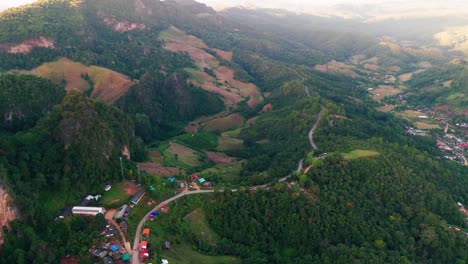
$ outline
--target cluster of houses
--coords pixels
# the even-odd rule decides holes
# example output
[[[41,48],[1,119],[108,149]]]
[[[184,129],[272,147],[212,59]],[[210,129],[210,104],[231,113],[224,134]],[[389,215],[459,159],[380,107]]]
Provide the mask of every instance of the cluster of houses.
[[[120,247],[117,243],[103,242],[98,246],[99,247],[89,249],[89,253],[94,256],[99,258],[102,259],[103,263],[108,264],[122,264],[128,262],[131,258],[130,254],[122,247]]]
[[[196,181],[198,180],[200,184],[204,187],[212,187],[212,183],[208,181],[205,180],[205,178],[199,178],[197,174],[192,174],[190,177],[192,181]]]
[[[140,241],[139,248],[139,257],[141,261],[143,261],[149,258],[148,244],[148,240],[147,240],[151,232],[149,228],[145,228],[142,232],[142,240]],[[162,246],[163,249],[165,250],[169,250],[171,247],[170,243],[171,242],[165,241]],[[169,263],[167,260],[163,259],[161,263],[163,264],[167,264]]]

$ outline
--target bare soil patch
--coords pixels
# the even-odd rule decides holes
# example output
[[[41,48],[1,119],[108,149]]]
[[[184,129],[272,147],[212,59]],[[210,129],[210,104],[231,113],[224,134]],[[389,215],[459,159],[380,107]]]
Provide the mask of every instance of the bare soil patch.
[[[166,167],[157,163],[148,162],[144,163],[139,163],[139,166],[140,170],[145,171],[148,173],[153,174],[159,176],[167,177],[176,175],[176,174],[180,173],[180,169],[173,167]]]
[[[388,113],[386,112],[390,112],[397,106],[393,105],[383,105],[385,106],[376,107],[375,109],[378,111]]]
[[[220,50],[221,49],[212,48],[212,50],[216,52],[218,56],[219,56],[224,59],[228,61],[231,61],[233,57],[233,52]]]
[[[13,203],[13,199],[5,189],[1,186],[0,187],[0,226],[4,227],[2,226],[10,227],[10,222],[16,219],[17,218],[15,206],[14,208]],[[3,244],[3,230],[0,230],[0,245]]]
[[[417,74],[422,72],[425,70],[420,69],[419,70],[412,72],[399,75],[398,78],[400,81],[401,82],[405,82],[410,80],[414,74]]]
[[[35,46],[36,47],[37,47],[53,49],[55,44],[53,40],[42,36],[38,37],[40,38],[26,40],[20,43],[14,44],[8,43],[0,44],[0,50],[6,51],[7,53],[16,54],[29,54]]]
[[[381,67],[375,64],[373,64],[367,63],[363,65],[364,69],[371,70],[371,71],[375,71],[379,69]]]
[[[236,113],[226,117],[215,119],[210,121],[205,124],[204,129],[208,131],[221,131],[241,125],[244,123],[244,118],[240,115]]]
[[[134,83],[129,77],[109,69],[95,66],[88,67],[80,63],[72,61],[66,58],[62,58],[57,61],[44,64],[31,71],[21,71],[21,73],[34,75],[51,80],[52,82],[60,84],[64,81],[66,82],[65,90],[69,91],[73,89],[77,89],[83,92],[88,90],[90,87],[89,83],[82,77],[88,75],[94,85],[94,89],[91,96],[100,98],[108,103],[112,103],[125,94]]]
[[[378,88],[371,91],[372,96],[375,101],[379,101],[380,102],[384,97],[399,94],[400,92],[400,90],[395,88],[391,86],[385,85],[379,85],[379,87]]]
[[[258,89],[254,84],[250,83],[245,83],[234,79],[234,71],[224,66],[219,66],[214,72],[219,80],[223,83],[227,83],[232,88],[237,89],[239,95],[243,98],[250,97],[248,104],[251,108],[258,104],[261,99],[261,95]]]
[[[314,69],[321,72],[328,72],[333,73],[340,74],[354,78],[358,77],[358,74],[354,72],[355,66],[346,64],[341,62],[338,62],[334,60],[333,60],[323,65],[318,65],[314,66]]]
[[[130,181],[125,181],[122,186],[123,189],[125,193],[129,195],[133,195],[136,194],[137,190],[137,187],[135,183]]]
[[[388,71],[397,72],[401,71],[401,68],[398,66],[391,66],[387,68]]]
[[[164,48],[171,51],[176,52],[186,52],[192,59],[200,69],[207,68],[212,68],[216,67],[219,63],[212,55],[201,49],[190,45],[189,43],[174,42],[164,43]]]
[[[450,88],[452,86],[453,80],[450,80],[443,82],[443,87]]]
[[[425,69],[433,67],[432,66],[432,64],[428,61],[424,61],[420,62],[418,64],[417,63],[418,67]]]
[[[236,162],[237,159],[229,156],[224,153],[218,152],[207,152],[207,156],[209,160],[217,164],[231,164],[235,162]]]

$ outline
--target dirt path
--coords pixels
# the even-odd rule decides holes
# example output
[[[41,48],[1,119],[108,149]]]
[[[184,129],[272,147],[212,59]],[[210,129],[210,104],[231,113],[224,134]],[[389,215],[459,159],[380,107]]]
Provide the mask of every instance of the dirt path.
[[[111,209],[107,211],[105,215],[105,219],[111,223],[119,232],[119,233],[127,251],[131,256],[133,253],[130,243],[126,240],[125,236],[119,225],[114,221],[113,216],[115,215],[116,211],[116,209]]]

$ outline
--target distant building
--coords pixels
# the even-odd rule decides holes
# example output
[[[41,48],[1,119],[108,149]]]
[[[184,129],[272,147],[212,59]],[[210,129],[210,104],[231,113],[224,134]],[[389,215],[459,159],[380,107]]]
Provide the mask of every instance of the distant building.
[[[161,264],[169,264],[168,260],[164,259],[162,259],[161,262]]]
[[[91,216],[95,216],[98,214],[105,214],[106,210],[102,207],[98,207],[80,206],[76,206],[72,208],[72,213],[75,215]]]
[[[140,200],[141,200],[145,193],[144,189],[141,189],[132,197],[131,202],[132,204],[137,205]]]
[[[166,241],[163,243],[163,249],[165,250],[169,250],[171,247],[170,242]]]
[[[127,221],[122,221],[120,224],[120,228],[125,231],[128,229],[128,225]]]
[[[140,243],[140,247],[143,251],[143,249],[147,249],[148,243],[147,241],[141,241]]]
[[[149,228],[145,228],[142,233],[142,235],[148,237],[150,233],[150,229]]]
[[[110,190],[111,190],[112,186],[110,185],[106,185],[106,187],[104,189],[106,192]]]
[[[112,258],[108,257],[106,257],[103,259],[103,263],[106,264],[114,264],[114,260],[113,262]]]
[[[118,209],[118,210],[114,216],[115,219],[119,219],[123,217],[126,212],[126,211],[128,207],[128,205],[126,204],[122,206]]]
[[[94,256],[101,258],[103,258],[107,256],[108,252],[104,250],[100,249],[89,249],[89,252]]]

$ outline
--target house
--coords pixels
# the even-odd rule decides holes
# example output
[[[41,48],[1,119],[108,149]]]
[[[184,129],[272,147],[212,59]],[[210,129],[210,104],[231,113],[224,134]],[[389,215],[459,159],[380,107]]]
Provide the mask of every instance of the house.
[[[106,257],[103,259],[103,263],[106,264],[114,264],[114,262],[110,257]]]
[[[200,183],[204,183],[206,180],[204,178],[200,178],[199,181]]]
[[[171,183],[176,181],[176,178],[172,177],[168,178],[168,179]]]
[[[106,192],[110,190],[111,190],[112,186],[110,185],[106,185],[106,187],[104,189]]]
[[[150,229],[149,228],[145,228],[143,231],[142,235],[148,237],[150,233]]]
[[[152,221],[157,215],[157,212],[151,212],[148,217],[148,219]]]
[[[70,206],[66,207],[65,207],[62,212],[59,216],[60,219],[63,219],[64,218],[72,215],[72,207]]]
[[[171,242],[165,241],[163,244],[163,249],[165,250],[169,250],[171,246],[170,243]]]
[[[185,184],[181,182],[179,185],[180,190],[181,189],[184,189],[185,188]]]
[[[80,206],[74,206],[72,209],[72,213],[75,215],[91,216],[95,216],[98,214],[105,214],[106,210],[102,207],[98,207]]]
[[[115,214],[114,217],[116,219],[121,219],[124,215],[125,214],[128,207],[128,205],[126,204],[122,206],[121,206]]]
[[[89,252],[94,256],[101,258],[103,258],[107,256],[108,252],[104,250],[100,249],[89,249]]]
[[[144,249],[140,250],[140,259],[144,260],[145,259],[149,257],[149,254],[147,249]]]
[[[205,182],[201,185],[204,187],[212,187],[212,183],[210,182]]]
[[[130,257],[129,253],[125,253],[123,254],[121,259],[124,261],[129,261],[131,257]]]
[[[109,249],[113,252],[117,252],[119,250],[119,246],[115,244],[112,244]]]
[[[125,231],[128,229],[128,223],[126,221],[122,221],[120,224],[120,228]]]
[[[459,207],[463,207],[463,204],[459,202],[457,202],[457,206]]]
[[[147,241],[141,241],[140,244],[140,248],[143,249],[147,249],[148,243]]]
[[[131,202],[132,204],[137,205],[140,200],[141,200],[145,193],[144,189],[141,189],[132,197]]]
[[[198,180],[199,178],[197,174],[193,174],[190,176],[191,180]]]
[[[161,262],[161,264],[169,264],[168,260],[164,259],[162,259]]]

